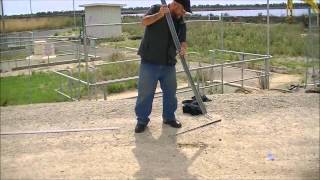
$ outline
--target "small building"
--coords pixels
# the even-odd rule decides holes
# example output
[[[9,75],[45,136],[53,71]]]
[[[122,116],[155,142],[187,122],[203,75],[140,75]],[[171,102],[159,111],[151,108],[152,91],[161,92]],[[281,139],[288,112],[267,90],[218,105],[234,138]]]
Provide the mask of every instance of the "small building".
[[[106,24],[121,23],[121,8],[126,5],[122,4],[117,4],[99,3],[96,3],[92,4],[88,4],[80,5],[80,7],[84,7],[85,9],[85,21],[86,25],[102,24]],[[97,38],[104,38],[117,37],[121,35],[122,31],[122,26],[120,25],[104,26],[100,25],[102,26],[94,26],[88,27],[86,28],[87,34],[87,36]]]

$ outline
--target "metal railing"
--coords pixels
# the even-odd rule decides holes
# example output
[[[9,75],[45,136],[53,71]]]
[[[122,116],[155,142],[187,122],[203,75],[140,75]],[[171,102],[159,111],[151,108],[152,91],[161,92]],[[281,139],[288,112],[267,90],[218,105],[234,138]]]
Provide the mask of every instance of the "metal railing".
[[[220,80],[215,79],[211,76],[210,81],[206,81],[202,78],[201,84],[197,79],[196,84],[199,89],[203,90],[219,86],[221,87],[221,93],[224,93],[224,85],[232,86],[241,88],[245,88],[258,89],[255,87],[245,86],[243,82],[250,80],[269,77],[270,73],[266,71],[267,68],[263,71],[249,69],[245,69],[244,66],[245,63],[254,62],[262,62],[266,60],[269,61],[271,60],[272,56],[268,55],[257,54],[244,52],[233,51],[229,50],[214,49],[209,51],[213,54],[218,52],[236,54],[237,54],[244,58],[239,61],[224,60],[224,62],[217,64],[212,61],[213,63],[209,65],[203,65],[196,67],[189,67],[190,72],[196,72],[200,71],[200,74],[207,70],[213,71],[216,69],[220,69]],[[97,81],[91,82],[79,79],[66,74],[62,73],[62,71],[54,71],[54,73],[58,74],[70,80],[70,81],[77,82],[84,86],[87,86],[89,99],[92,99],[91,94],[92,94],[91,89],[94,89],[94,95],[97,100],[97,89],[101,87],[105,87],[114,84],[126,82],[133,80],[137,80],[140,78],[138,76],[134,76],[117,79],[108,80],[104,81]],[[227,68],[239,68],[237,67],[232,67],[239,64],[242,65],[240,69],[241,69],[241,78],[236,80],[228,81],[224,81],[224,70]],[[121,64],[134,62],[138,62],[141,60],[139,59],[134,59],[122,60],[114,62],[109,62],[98,64],[92,67],[88,69],[92,69],[94,76],[96,75],[95,70],[100,66]],[[177,93],[183,93],[192,91],[189,85],[188,87],[177,88]],[[251,72],[259,73],[260,75],[244,78],[244,74],[246,71]],[[73,100],[77,99],[63,92],[58,92],[62,95]],[[185,70],[177,70],[176,73],[179,74],[183,74]],[[106,101],[106,92],[104,92],[104,98]],[[246,59],[245,56],[251,56],[251,58]],[[187,54],[196,54],[194,51]],[[239,82],[242,84],[235,84]],[[81,97],[78,94],[77,97]],[[155,93],[160,94],[161,92]],[[213,72],[209,74],[214,74]],[[137,96],[133,96],[132,98]]]
[[[320,87],[320,65],[319,40],[320,24],[319,26],[320,19],[319,14],[315,13],[315,15],[309,8],[308,13],[308,29],[305,54],[306,58],[305,62],[306,66],[305,73],[304,84],[304,88],[311,87],[315,89]],[[318,43],[318,47],[316,46]]]
[[[195,72],[199,75],[204,73],[201,71],[210,70],[213,75],[215,70],[215,69],[219,68],[221,79],[217,80],[212,77],[209,84],[205,82],[202,76],[202,84],[197,76],[197,82],[196,82],[198,89],[206,89],[219,86],[221,87],[221,93],[224,93],[224,85],[230,85],[235,86],[243,88],[251,88],[255,89],[254,87],[246,86],[244,85],[244,81],[255,79],[263,79],[264,85],[261,87],[268,90],[269,86],[269,63],[272,56],[268,55],[259,54],[244,52],[239,52],[230,50],[220,49],[214,49],[210,51],[213,58],[216,52],[223,53],[230,53],[235,54],[241,56],[239,61],[234,61],[228,62],[228,60],[223,60],[224,63],[216,64],[214,58],[212,59],[211,64],[201,64],[200,62],[198,67],[190,67],[190,72]],[[96,93],[98,88],[103,87],[104,91],[104,98],[106,101],[107,97],[105,90],[105,87],[113,84],[125,82],[138,79],[138,76],[127,77],[118,79],[106,80],[97,82],[96,71],[100,66],[114,65],[126,63],[139,62],[141,58],[127,59],[123,60],[114,62],[101,62],[103,63],[89,65],[90,61],[89,55],[88,44],[87,39],[95,43],[98,38],[86,35],[86,28],[90,27],[103,26],[111,26],[134,25],[138,25],[142,22],[133,22],[129,23],[119,23],[97,24],[84,25],[84,29],[83,36],[84,36],[83,45],[84,58],[82,62],[86,63],[85,64],[85,73],[87,77],[86,80],[76,78],[58,71],[55,71],[56,74],[61,75],[65,78],[69,79],[70,81],[77,82],[82,85],[86,86],[88,98],[91,99],[91,89],[94,89],[94,95],[97,100],[97,95]],[[241,64],[241,78],[237,80],[225,81],[224,76],[224,70],[227,68],[237,68],[232,66]],[[244,63],[256,62],[260,62],[264,61],[265,63],[263,71],[246,69],[244,67]],[[186,23],[206,22],[219,23],[223,22],[222,16],[219,20],[194,20],[186,21]],[[254,72],[260,75],[248,78],[244,78],[244,73],[247,71]],[[189,92],[191,90],[189,86],[177,90],[177,93]],[[78,99],[63,92],[59,92],[60,94],[73,100]],[[94,80],[93,82],[89,81],[89,71],[93,72]],[[221,43],[221,47],[223,48],[223,29],[220,37]],[[177,70],[176,74],[181,74],[185,72],[181,70]],[[127,48],[131,50],[137,50],[134,48]],[[253,58],[245,58],[250,55]],[[237,82],[241,82],[241,84],[236,84]],[[79,93],[76,97],[80,97]],[[80,67],[80,60],[78,65]],[[194,51],[193,54],[197,54]],[[269,26],[269,21],[267,25]]]
[[[97,59],[96,52],[98,48],[96,45],[97,38],[87,36],[86,32],[86,28],[84,28],[83,37],[65,36],[48,36],[34,37],[32,32],[30,37],[12,37],[13,40],[18,39],[25,44],[24,47],[30,47],[30,56],[25,60],[21,59],[17,59],[14,63],[21,61],[27,61],[28,65],[24,68],[28,68],[31,76],[31,69],[38,66],[32,66],[31,59],[33,43],[36,39],[46,38],[52,40],[54,44],[65,43],[71,43],[74,47],[74,53],[70,52],[60,55],[74,55],[75,57],[70,60],[70,63],[78,63],[78,68],[77,77],[73,76],[71,71],[67,70],[52,70],[55,74],[67,80],[67,88],[70,94],[63,87],[62,89],[63,83],[60,84],[60,88],[55,89],[56,92],[65,97],[74,101],[81,99],[81,89],[87,89],[87,95],[90,100],[93,93],[97,100],[97,89],[101,87],[105,87],[112,84],[136,80],[140,77],[136,76],[128,77],[117,79],[101,81],[97,81],[96,73],[97,69],[101,66],[113,65],[126,63],[139,62],[140,58],[126,59],[121,61],[111,62],[104,62],[96,64],[92,63],[93,59]],[[220,37],[222,49],[214,49],[209,51],[213,57],[211,63],[207,64],[199,63],[198,67],[190,66],[190,72],[199,74],[203,74],[203,71],[211,71],[210,81],[205,81],[202,75],[202,80],[201,84],[198,75],[196,84],[198,88],[203,90],[220,86],[221,88],[221,93],[224,93],[224,86],[227,85],[245,88],[253,88],[255,87],[245,86],[243,82],[254,79],[264,78],[265,83],[268,84],[268,79],[270,75],[268,65],[272,56],[268,55],[258,54],[228,50],[223,49],[223,29],[222,27]],[[239,68],[232,66],[241,64],[241,78],[236,80],[226,81],[224,77],[224,72],[226,68]],[[228,62],[225,58],[222,63],[216,64],[214,57],[216,53],[231,53],[241,56],[241,61],[232,61]],[[265,61],[265,66],[264,71],[245,69],[244,64],[252,62],[259,62]],[[85,27],[104,26],[138,25],[142,22],[133,22],[131,23],[92,24],[83,26]],[[220,20],[194,20],[186,21],[186,23],[196,23],[200,22],[213,23],[223,23],[221,16]],[[86,80],[80,78],[81,71],[80,67],[85,62],[85,72]],[[244,72],[252,72],[259,73],[259,75],[248,78],[244,78]],[[182,93],[191,91],[190,86],[184,87],[178,89],[177,93]],[[220,80],[214,78],[214,72],[220,72]],[[89,75],[90,71],[94,74],[92,82],[89,78]],[[48,60],[45,66],[54,65],[56,64],[50,64],[50,58],[48,55]],[[177,70],[176,74],[183,74],[184,70]],[[107,99],[107,95],[104,91],[104,99]],[[94,55],[90,54],[92,49],[94,51]],[[68,60],[64,60],[62,63],[68,63]],[[127,48],[131,50],[137,50],[134,48]],[[4,45],[8,42],[0,42]],[[197,54],[196,52],[192,52],[189,54]],[[4,63],[9,63],[9,61],[4,61]],[[251,58],[246,58],[247,56],[251,56]],[[242,84],[235,84],[239,82]],[[16,70],[18,67],[16,64]],[[80,40],[82,40],[82,45]]]
[[[82,49],[81,40],[78,36],[33,36],[33,32],[30,32],[31,37],[5,37],[6,41],[0,42],[1,49],[0,54],[1,55],[0,68],[2,72],[27,69],[30,67],[31,69],[35,68],[52,66],[56,65],[73,63],[79,61],[76,57],[78,53],[83,62],[85,56],[94,57],[92,60],[99,58],[96,54],[95,48],[97,48],[95,44],[89,48],[94,49],[93,54],[84,54],[81,49]],[[55,52],[53,56],[49,54],[45,54],[40,57],[36,57],[37,61],[33,60],[34,54],[33,50],[35,45],[34,42],[40,40],[46,40],[45,44],[53,45]],[[21,41],[10,41],[13,39],[26,39]],[[21,54],[24,58],[17,58],[17,54]],[[12,49],[13,46],[20,49]],[[14,56],[15,58],[10,58]],[[30,64],[28,63],[30,59]]]

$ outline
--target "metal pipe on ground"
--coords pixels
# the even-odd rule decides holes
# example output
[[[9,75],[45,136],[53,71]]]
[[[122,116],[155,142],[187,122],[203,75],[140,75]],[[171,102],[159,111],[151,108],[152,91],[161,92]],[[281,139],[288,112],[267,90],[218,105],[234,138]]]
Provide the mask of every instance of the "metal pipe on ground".
[[[83,129],[74,129],[56,130],[52,130],[38,131],[34,131],[16,132],[2,132],[0,135],[3,136],[9,136],[26,135],[40,135],[44,134],[61,133],[67,133],[84,132],[101,131],[109,131],[118,130],[121,128],[117,127],[110,127],[106,128],[101,128]]]

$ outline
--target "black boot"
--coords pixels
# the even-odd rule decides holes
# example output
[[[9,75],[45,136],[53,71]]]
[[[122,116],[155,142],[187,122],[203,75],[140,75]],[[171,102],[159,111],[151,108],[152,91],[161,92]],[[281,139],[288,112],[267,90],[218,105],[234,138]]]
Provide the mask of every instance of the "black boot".
[[[182,126],[182,125],[179,121],[175,119],[176,120],[169,120],[171,121],[165,120],[164,119],[163,123],[169,125],[174,128],[181,128]]]
[[[142,124],[137,123],[137,124],[135,128],[135,133],[140,133],[144,132],[147,126]]]

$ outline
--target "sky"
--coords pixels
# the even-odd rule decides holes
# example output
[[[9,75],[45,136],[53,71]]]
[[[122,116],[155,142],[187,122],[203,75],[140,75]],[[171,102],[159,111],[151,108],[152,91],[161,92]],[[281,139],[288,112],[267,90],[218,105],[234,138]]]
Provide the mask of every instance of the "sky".
[[[31,9],[30,6],[30,0],[3,0],[3,4],[4,14],[7,15],[28,14],[32,13],[52,11],[64,11],[73,10],[73,0],[31,0]],[[109,3],[126,4],[125,8],[126,7],[147,7],[153,4],[159,4],[161,0],[74,0],[76,10],[82,10],[83,8],[78,6],[83,4],[98,3]],[[265,4],[268,0],[191,0],[191,5],[208,4],[219,4],[223,5],[228,4]],[[270,3],[282,3],[286,2],[286,0],[270,0]],[[295,0],[295,2],[302,2],[299,0]],[[166,0],[169,2],[172,0]]]

